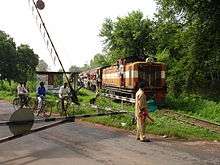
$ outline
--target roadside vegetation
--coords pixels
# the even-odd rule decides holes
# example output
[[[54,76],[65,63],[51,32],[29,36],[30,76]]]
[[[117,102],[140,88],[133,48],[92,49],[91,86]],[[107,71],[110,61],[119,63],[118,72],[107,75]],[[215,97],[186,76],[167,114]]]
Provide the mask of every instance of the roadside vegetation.
[[[177,121],[168,117],[164,116],[157,111],[151,114],[154,119],[155,117],[155,123],[148,123],[146,130],[147,134],[148,133],[170,137],[193,140],[215,140],[220,141],[220,134],[212,132],[208,130],[183,123]],[[209,120],[215,122],[219,122],[219,114],[220,104],[216,102],[203,99],[199,97],[187,97],[175,99],[169,95],[167,98],[167,105],[170,109]],[[127,103],[122,104],[118,101],[114,101],[110,99],[102,97],[99,97],[96,102],[97,106],[100,107],[99,113],[104,112],[109,109],[118,110],[127,110],[130,114],[114,116],[109,116],[90,118],[84,119],[82,120],[87,121],[124,129],[134,132],[136,127],[132,122],[132,120],[134,109],[134,105]],[[81,105],[80,108],[76,106],[72,107],[68,113],[69,115],[86,114],[92,114],[97,113],[97,109],[90,107],[89,102],[90,99],[95,97],[95,93],[85,89],[81,89],[78,94]],[[11,87],[7,81],[3,81],[0,86],[0,99],[7,100],[11,102],[16,95],[16,83],[11,83]],[[47,96],[47,98],[53,106],[53,113],[58,115],[58,111],[56,106],[56,102],[59,98],[49,93]],[[30,97],[35,98],[35,91],[34,82],[29,82],[28,85],[30,92],[31,90]]]
[[[158,111],[150,114],[155,118],[155,123],[148,123],[146,130],[146,132],[158,135],[164,135],[170,137],[192,140],[216,140],[220,141],[220,134],[212,132],[206,129],[201,128],[189,125],[189,124],[182,123],[168,117],[164,116]],[[128,115],[110,116],[100,117],[85,119],[87,121],[98,123],[106,125],[125,129],[134,132],[136,127],[136,126],[132,124],[132,115]],[[130,112],[134,112],[134,105],[126,103],[122,106],[121,104],[106,98],[99,98],[97,101],[97,105],[100,107],[108,107],[117,110],[123,109]],[[89,100],[95,96],[93,92],[83,89],[80,91],[80,96],[82,103],[87,104]],[[211,108],[209,108],[212,102],[206,105],[207,107],[203,107],[203,113],[206,114],[213,112]],[[94,113],[97,111],[94,109],[88,108],[77,113]],[[208,119],[211,121],[216,121],[219,116],[216,116],[212,118],[208,116],[202,114],[204,119]],[[190,113],[190,115],[199,115],[196,113],[196,106]],[[189,113],[189,109],[181,109],[181,113]],[[220,109],[219,103],[216,108]],[[212,106],[216,106],[215,105],[214,101]],[[200,106],[204,106],[204,104],[197,107],[200,108]],[[180,109],[172,109],[178,111]],[[204,102],[209,101],[203,100]],[[207,112],[206,109],[207,108]]]
[[[174,109],[174,110],[194,116],[198,118],[204,119],[209,121],[214,122],[220,123],[220,101],[215,101],[203,98],[200,96],[190,95],[186,96],[182,95],[177,98],[173,96],[169,95],[168,95],[166,101],[167,99],[166,107],[170,109]]]

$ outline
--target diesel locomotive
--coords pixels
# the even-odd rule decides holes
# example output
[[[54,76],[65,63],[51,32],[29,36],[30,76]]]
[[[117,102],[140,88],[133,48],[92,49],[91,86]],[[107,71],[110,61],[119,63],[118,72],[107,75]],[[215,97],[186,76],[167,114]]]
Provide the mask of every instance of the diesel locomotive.
[[[81,72],[81,77],[86,87],[95,91],[97,89],[102,89],[106,92],[116,96],[121,96],[129,98],[135,98],[135,94],[137,91],[139,82],[143,80],[146,82],[145,93],[147,98],[154,97],[155,101],[159,104],[163,104],[165,100],[166,92],[165,69],[166,67],[164,63],[158,62],[151,58],[145,60],[123,59],[119,59],[116,64],[110,66],[95,68],[82,73]]]

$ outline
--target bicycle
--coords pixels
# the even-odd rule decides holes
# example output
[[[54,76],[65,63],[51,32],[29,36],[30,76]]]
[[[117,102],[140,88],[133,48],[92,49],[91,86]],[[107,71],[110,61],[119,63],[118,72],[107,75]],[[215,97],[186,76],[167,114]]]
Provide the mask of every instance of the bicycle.
[[[28,96],[24,96],[27,97],[25,100],[20,98],[21,97],[15,97],[12,102],[14,109],[16,110],[20,108],[23,108],[25,105],[26,108],[30,108],[31,110],[31,98]]]
[[[44,98],[42,96],[42,104],[39,108],[38,103],[38,97],[36,97],[34,104],[32,109],[35,115],[38,116],[41,114],[43,114],[43,117],[50,117],[52,113],[52,107],[51,103]]]
[[[69,96],[65,96],[63,99],[64,104],[62,108],[62,101],[60,98],[58,102],[57,100],[57,109],[61,117],[62,116],[67,116],[69,111],[72,109],[75,110],[73,109],[77,109],[79,108],[78,105],[73,104],[75,103],[72,103],[71,95],[67,95]],[[78,107],[75,107],[76,106]]]

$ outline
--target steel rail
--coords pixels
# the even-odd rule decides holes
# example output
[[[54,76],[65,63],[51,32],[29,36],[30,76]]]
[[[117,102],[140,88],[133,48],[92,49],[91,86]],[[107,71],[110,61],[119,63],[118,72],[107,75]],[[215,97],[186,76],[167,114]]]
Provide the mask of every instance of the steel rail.
[[[207,123],[211,125],[220,126],[220,123],[217,123],[209,121],[202,119],[196,118],[196,117],[185,114],[183,114],[181,113],[168,110],[164,112],[167,113],[165,112],[176,114],[180,116],[184,116],[185,117],[194,119],[202,122]]]
[[[187,123],[191,125],[197,126],[203,128],[204,128],[217,133],[220,133],[220,124],[218,123],[214,123],[206,120],[200,119],[199,119],[195,117],[180,113],[168,110],[164,111],[161,111],[164,115],[168,117],[172,117],[179,121]]]

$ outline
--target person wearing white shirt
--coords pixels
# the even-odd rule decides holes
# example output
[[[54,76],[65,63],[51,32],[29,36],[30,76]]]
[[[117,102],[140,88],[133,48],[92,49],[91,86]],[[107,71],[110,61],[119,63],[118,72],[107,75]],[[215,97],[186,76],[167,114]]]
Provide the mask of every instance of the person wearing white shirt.
[[[70,91],[68,87],[66,81],[63,86],[60,87],[59,92],[59,97],[61,100],[62,108],[64,111],[64,101],[67,96],[68,98],[68,95]]]

